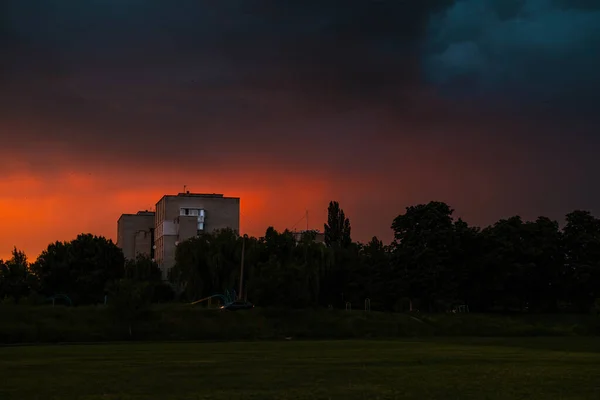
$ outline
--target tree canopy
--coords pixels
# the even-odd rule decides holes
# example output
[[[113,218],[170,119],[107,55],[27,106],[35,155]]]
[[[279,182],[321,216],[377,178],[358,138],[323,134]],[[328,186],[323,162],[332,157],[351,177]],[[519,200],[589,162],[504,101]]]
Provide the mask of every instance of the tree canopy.
[[[105,294],[119,296],[116,302],[135,304],[170,301],[174,298],[172,287],[178,288],[180,301],[192,301],[239,288],[242,278],[243,296],[259,306],[292,308],[323,307],[344,308],[347,302],[355,308],[363,306],[368,298],[372,310],[445,312],[464,305],[474,312],[589,312],[600,308],[600,220],[587,211],[577,210],[567,214],[562,229],[558,222],[542,216],[533,221],[525,221],[518,216],[508,217],[482,229],[472,226],[456,217],[450,205],[435,201],[408,207],[390,223],[395,238],[388,246],[375,236],[367,243],[352,242],[350,234],[350,221],[337,201],[329,204],[324,244],[315,241],[314,233],[306,232],[300,239],[291,231],[278,232],[270,226],[262,237],[240,237],[235,231],[227,229],[203,234],[180,243],[176,251],[176,265],[171,271],[169,284],[161,281],[161,273],[156,263],[146,257],[125,261],[121,250],[106,238],[84,234],[69,242],[51,243],[31,266],[24,253],[14,248],[11,259],[0,262],[0,299],[20,300],[37,293],[47,296],[66,293],[76,305],[102,303]],[[134,289],[145,296],[130,297],[126,292]],[[244,265],[243,278],[241,274],[242,257]]]
[[[81,234],[71,242],[55,242],[42,252],[31,268],[39,280],[42,293],[46,295],[65,294],[78,304],[93,304],[102,302],[107,290],[107,284],[123,277],[125,261],[123,253],[112,241],[105,238],[88,234]]]
[[[341,209],[339,203],[336,201],[331,201],[328,208],[328,218],[327,222],[324,226],[325,244],[335,247],[346,248],[350,246],[352,242],[351,237],[351,231],[350,220],[346,217],[343,209]]]
[[[7,298],[11,299],[18,303],[24,297],[28,296],[33,287],[35,288],[36,281],[30,274],[28,262],[25,253],[19,250],[15,247],[12,252],[12,257],[5,262],[0,259],[0,301]]]

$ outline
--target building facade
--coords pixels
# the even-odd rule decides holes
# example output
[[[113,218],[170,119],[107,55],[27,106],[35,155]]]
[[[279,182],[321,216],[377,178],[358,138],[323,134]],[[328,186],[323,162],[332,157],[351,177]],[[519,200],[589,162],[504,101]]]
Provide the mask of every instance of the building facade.
[[[167,195],[162,197],[156,205],[155,220],[155,259],[163,272],[163,276],[167,277],[168,271],[175,265],[175,252],[177,244],[190,238],[206,232],[229,228],[239,232],[240,216],[240,199],[236,197],[226,197],[222,194],[196,194],[187,192],[174,195]]]
[[[139,255],[143,255],[154,259],[154,248],[155,212],[147,211],[140,211],[135,214],[122,214],[117,222],[117,246],[121,248],[126,259],[134,259]]]
[[[163,274],[163,279],[167,279],[169,270],[175,265],[175,258],[176,246],[181,242],[203,233],[228,228],[239,232],[240,218],[240,197],[226,197],[222,194],[198,194],[186,192],[175,195],[165,195],[156,204],[155,212],[150,215],[145,213],[129,214],[122,215],[118,223],[118,238],[117,243],[123,250],[126,258],[134,258],[138,254],[146,254],[156,261]],[[142,232],[147,224],[153,228],[145,237]],[[147,244],[146,239],[150,240]]]

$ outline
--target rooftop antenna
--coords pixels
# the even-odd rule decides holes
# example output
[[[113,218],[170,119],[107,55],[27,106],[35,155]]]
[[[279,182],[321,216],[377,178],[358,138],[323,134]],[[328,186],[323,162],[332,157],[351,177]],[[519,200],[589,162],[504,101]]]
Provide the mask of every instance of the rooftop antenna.
[[[186,193],[187,185],[184,185],[183,188],[183,193]]]

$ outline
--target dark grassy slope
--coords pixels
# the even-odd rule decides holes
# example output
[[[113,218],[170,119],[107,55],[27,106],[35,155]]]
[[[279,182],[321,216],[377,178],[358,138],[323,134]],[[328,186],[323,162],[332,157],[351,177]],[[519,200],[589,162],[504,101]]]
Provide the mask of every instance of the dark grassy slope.
[[[416,317],[405,314],[392,314],[358,311],[303,310],[299,311],[256,309],[232,313],[196,308],[186,305],[168,305],[154,308],[151,312],[132,324],[133,337],[129,336],[128,324],[115,321],[109,310],[103,307],[56,307],[0,306],[0,343],[83,342],[137,340],[169,341],[178,340],[269,340],[287,337],[314,339],[341,339],[452,336],[583,336],[600,334],[600,319],[594,316],[552,315],[547,316],[525,315],[511,317],[494,315],[460,314],[420,315]]]

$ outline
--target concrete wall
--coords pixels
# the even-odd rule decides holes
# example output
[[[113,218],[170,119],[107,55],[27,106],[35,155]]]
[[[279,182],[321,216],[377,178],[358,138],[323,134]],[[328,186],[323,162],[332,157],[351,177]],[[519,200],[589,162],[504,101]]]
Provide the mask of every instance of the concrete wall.
[[[152,236],[150,230],[143,231],[137,231],[137,234],[134,235],[133,245],[134,253],[134,259],[138,255],[144,255],[150,258],[151,252],[151,247],[153,244],[151,240]]]
[[[198,221],[197,217],[193,216],[179,216],[178,219],[179,225],[177,234],[179,243],[198,235],[198,228],[197,230]]]
[[[127,259],[134,259],[138,253],[150,256],[151,250],[151,234],[150,230],[154,228],[154,214],[150,212],[146,213],[130,214],[122,214],[117,223],[117,246],[121,248],[124,254]]]

